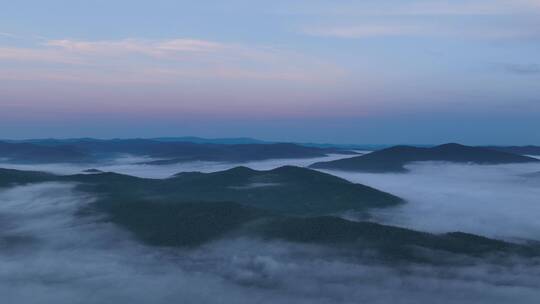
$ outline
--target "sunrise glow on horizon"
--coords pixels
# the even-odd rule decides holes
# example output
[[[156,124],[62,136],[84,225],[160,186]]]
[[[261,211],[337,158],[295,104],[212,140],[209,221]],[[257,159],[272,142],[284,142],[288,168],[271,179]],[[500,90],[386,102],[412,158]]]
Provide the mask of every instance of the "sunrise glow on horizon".
[[[37,1],[22,0],[3,3],[0,12],[0,118],[3,122],[0,138],[68,137],[141,137],[190,135],[210,137],[246,136],[272,140],[353,143],[436,143],[452,141],[483,144],[540,144],[540,108],[540,0],[411,1],[277,1],[267,2],[235,0],[217,3],[213,1],[69,1],[65,0]]]

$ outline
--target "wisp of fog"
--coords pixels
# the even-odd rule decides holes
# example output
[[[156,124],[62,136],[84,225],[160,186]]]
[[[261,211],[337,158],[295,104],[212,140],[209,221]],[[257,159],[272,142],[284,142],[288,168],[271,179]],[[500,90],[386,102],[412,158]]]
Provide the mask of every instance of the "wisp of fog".
[[[152,158],[126,155],[113,160],[94,164],[61,163],[39,164],[24,164],[8,162],[7,160],[0,161],[0,168],[47,172],[65,175],[72,174],[76,174],[88,169],[96,169],[107,172],[113,172],[140,177],[151,178],[166,178],[177,173],[189,171],[209,172],[213,172],[225,170],[238,166],[246,166],[258,170],[267,170],[286,165],[302,166],[307,166],[315,162],[336,160],[343,158],[352,157],[350,155],[338,154],[331,154],[327,156],[312,158],[274,159],[236,163],[234,162],[214,162],[204,161],[184,162],[175,164],[159,165],[143,164],[157,159]]]
[[[408,201],[400,207],[384,209],[373,212],[374,220],[386,223],[429,232],[443,232],[462,231],[491,237],[507,239],[527,239],[540,240],[540,179],[526,176],[528,173],[540,171],[540,165],[532,163],[524,164],[484,165],[426,162],[408,165],[409,172],[392,174],[355,173],[338,171],[324,171],[354,182],[365,184],[399,196]]]

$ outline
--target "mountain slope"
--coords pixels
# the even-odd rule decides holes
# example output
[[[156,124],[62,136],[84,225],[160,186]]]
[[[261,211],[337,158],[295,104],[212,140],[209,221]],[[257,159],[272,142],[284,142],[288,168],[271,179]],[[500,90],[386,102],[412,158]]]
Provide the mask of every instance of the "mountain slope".
[[[82,162],[89,161],[91,158],[89,154],[72,146],[60,146],[56,147],[39,145],[28,143],[14,143],[0,142],[0,158],[4,158],[15,161],[29,163],[48,163],[71,162]]]
[[[364,212],[371,208],[394,206],[403,203],[401,199],[392,195],[363,185],[351,183],[343,179],[334,176],[303,168],[289,166],[266,171],[258,171],[243,167],[237,167],[229,170],[211,173],[186,172],[178,174],[172,178],[160,180],[144,179],[111,173],[68,176],[63,178],[72,181],[83,182],[93,190],[115,198],[115,202],[127,202],[150,198],[154,201],[173,203],[200,201],[211,202],[232,201],[247,206],[285,214],[306,215],[317,215],[330,214],[352,210]]]
[[[527,146],[487,146],[483,147],[485,148],[498,151],[523,155],[536,155],[540,156],[540,146],[534,146],[531,145]]]
[[[210,203],[200,202],[172,204],[139,201],[130,204],[128,209],[114,204],[107,211],[111,221],[126,228],[147,244],[155,246],[174,247],[194,247],[225,237],[249,237],[280,240],[291,242],[317,244],[350,256],[363,256],[366,252],[389,261],[442,263],[447,256],[451,261],[453,254],[482,257],[494,254],[516,254],[528,257],[540,255],[540,249],[533,245],[520,245],[459,232],[443,234],[433,234],[369,222],[354,222],[331,216],[309,217],[297,217],[278,214],[230,202],[216,202]]]
[[[383,254],[386,258],[411,261],[426,258],[430,259],[431,255],[425,256],[418,250],[419,248],[444,251],[449,253],[479,256],[495,252],[515,252],[526,255],[536,255],[540,254],[539,248],[528,247],[465,233],[457,232],[442,234],[433,234],[370,222],[355,222],[331,216],[323,216],[321,217],[299,218],[289,217],[277,218],[259,225],[259,233],[265,237],[305,243],[325,244],[335,246],[348,246],[360,250],[369,248]]]
[[[22,184],[26,183],[52,181],[77,182],[82,190],[97,193],[116,204],[128,203],[132,201],[147,200],[168,203],[178,203],[198,201],[213,202],[232,201],[247,206],[284,214],[305,215],[324,215],[352,210],[364,212],[371,208],[394,206],[405,202],[398,197],[361,184],[355,184],[331,175],[300,167],[286,166],[266,171],[258,171],[243,167],[238,167],[224,171],[211,173],[185,172],[166,179],[148,179],[108,172],[100,173],[59,176],[43,173],[12,170],[0,171],[0,180],[5,185],[16,183]]]
[[[264,209],[293,214],[327,214],[349,210],[363,211],[372,208],[391,206],[402,203],[402,200],[392,195],[363,185],[351,183],[343,179],[330,175],[299,167],[287,166],[267,171],[256,171],[241,166],[230,170],[214,173],[194,175],[190,174],[180,174],[173,178],[174,183],[190,191],[184,191],[178,196],[185,200],[232,201]]]
[[[0,188],[23,184],[53,181],[61,178],[62,177],[51,174],[37,171],[23,171],[19,170],[9,169],[0,168]]]
[[[408,146],[397,146],[350,158],[327,162],[320,162],[312,164],[310,167],[320,169],[331,169],[349,171],[378,172],[406,172],[405,166],[407,163],[421,161],[439,161],[463,163],[492,164],[537,162],[540,160],[524,156],[476,147],[472,147],[456,144],[446,144],[430,148],[423,148]]]

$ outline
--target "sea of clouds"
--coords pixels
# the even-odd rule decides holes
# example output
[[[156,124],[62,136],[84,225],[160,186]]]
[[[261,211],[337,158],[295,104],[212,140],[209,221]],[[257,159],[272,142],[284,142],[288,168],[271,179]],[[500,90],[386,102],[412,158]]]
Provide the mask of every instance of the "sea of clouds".
[[[149,247],[140,243],[128,232],[103,220],[99,215],[81,216],[78,211],[95,200],[91,195],[77,191],[74,184],[67,183],[43,183],[0,189],[0,294],[3,302],[27,304],[56,303],[200,303],[502,303],[535,303],[540,297],[540,261],[515,257],[478,259],[455,256],[456,265],[389,265],[338,253],[330,249],[316,246],[241,238],[220,240],[195,249],[170,249]],[[327,171],[333,174],[401,196],[408,201],[405,205],[375,212],[372,220],[432,232],[462,231],[508,239],[540,239],[540,180],[526,175],[540,170],[540,166],[535,164],[484,166],[461,164],[420,163],[409,165],[410,172],[402,174],[373,174]],[[195,163],[166,166],[133,165],[134,159],[123,159],[114,164],[103,164],[103,169],[147,177],[165,177],[180,171],[220,171],[239,164]],[[241,164],[257,169],[270,169],[286,164],[305,166],[322,158],[295,160],[274,160]],[[57,173],[75,173],[88,168],[56,164],[16,168],[51,171]],[[332,156],[327,159],[333,159],[344,156]]]
[[[463,231],[498,238],[518,240],[522,238],[540,240],[540,220],[536,215],[540,214],[540,164],[531,163],[523,164],[489,165],[459,164],[436,162],[421,162],[407,165],[409,173],[387,173],[381,174],[320,170],[346,179],[352,182],[364,184],[399,196],[407,200],[407,204],[394,208],[383,209],[373,212],[373,220],[385,223],[431,232]],[[90,168],[150,178],[166,178],[180,172],[192,171],[211,172],[224,170],[239,166],[245,166],[259,170],[268,170],[284,165],[307,166],[312,163],[350,157],[346,155],[330,155],[325,157],[298,159],[277,159],[239,163],[203,162],[199,161],[165,165],[149,165],[140,163],[149,160],[148,158],[127,156],[112,161],[91,166],[78,164],[24,164],[0,163],[1,168],[44,171],[59,174],[75,174]],[[347,219],[355,219],[354,214],[346,214]]]
[[[37,304],[46,303],[175,303],[383,303],[533,303],[540,295],[540,269],[536,260],[506,259],[503,265],[497,259],[477,260],[458,257],[460,263],[450,266],[404,265],[392,266],[339,254],[329,249],[315,246],[247,239],[224,239],[192,250],[151,248],[139,243],[127,232],[104,221],[98,216],[78,216],[78,209],[93,201],[92,197],[76,191],[73,184],[59,183],[44,183],[4,189],[0,193],[0,214],[2,226],[0,234],[0,293],[5,303]]]
[[[408,165],[409,173],[395,173],[378,174],[325,171],[354,182],[368,185],[392,193],[405,199],[408,203],[395,208],[381,209],[373,212],[374,219],[380,222],[425,231],[443,233],[441,232],[462,231],[497,238],[518,240],[519,239],[529,239],[540,240],[540,218],[536,215],[540,214],[540,179],[528,174],[540,171],[540,164],[531,163],[525,164],[484,165],[424,162]]]

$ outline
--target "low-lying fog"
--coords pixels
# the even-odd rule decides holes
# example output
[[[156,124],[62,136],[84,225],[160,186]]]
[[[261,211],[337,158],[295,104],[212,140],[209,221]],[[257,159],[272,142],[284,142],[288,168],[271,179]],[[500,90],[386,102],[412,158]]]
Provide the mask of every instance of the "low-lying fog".
[[[122,229],[94,218],[74,216],[78,209],[94,199],[73,189],[73,184],[45,183],[0,190],[0,292],[3,302],[27,304],[34,303],[167,303],[180,301],[184,303],[429,303],[533,303],[540,298],[540,269],[536,261],[516,259],[502,267],[497,260],[481,261],[460,259],[460,266],[434,267],[411,265],[397,268],[338,256],[320,247],[244,239],[222,240],[195,250],[167,250],[143,246]],[[525,177],[527,173],[540,172],[540,164],[524,164],[488,166],[436,163],[418,163],[409,165],[410,172],[403,174],[376,174],[324,171],[360,183],[404,197],[409,202],[401,207],[374,212],[374,220],[381,222],[432,232],[462,231],[508,239],[540,239],[540,178]],[[183,171],[213,172],[243,165],[256,169],[272,169],[286,164],[305,166],[317,161],[349,157],[342,155],[333,155],[327,158],[260,161],[240,164],[199,162],[160,166],[132,164],[142,159],[127,158],[95,168],[139,176],[161,178]],[[28,170],[40,170],[63,174],[77,173],[90,167],[69,164],[27,165],[0,164],[4,167]]]
[[[540,178],[528,177],[527,174],[540,171],[540,164],[479,165],[440,163],[418,163],[408,165],[409,173],[385,174],[355,173],[335,171],[324,171],[358,183],[362,183],[399,196],[407,200],[406,204],[396,208],[383,209],[373,213],[375,221],[426,231],[435,232],[463,231],[496,238],[513,239],[523,238],[540,240],[540,182]]]
[[[60,304],[151,303],[358,303],[535,303],[540,297],[540,270],[532,261],[515,259],[502,265],[496,260],[477,261],[460,258],[460,266],[436,267],[413,265],[395,267],[343,257],[319,247],[241,239],[219,241],[194,250],[169,250],[146,247],[132,239],[129,234],[116,227],[99,221],[99,218],[76,217],[77,210],[94,199],[74,190],[73,184],[45,183],[0,190],[0,292],[2,303],[33,304],[55,303]]]
[[[374,213],[374,219],[381,222],[432,232],[463,231],[493,237],[511,239],[526,238],[540,240],[540,220],[537,215],[540,214],[540,177],[526,176],[531,173],[540,172],[540,164],[481,165],[438,163],[427,163],[408,164],[410,172],[396,174],[390,173],[380,174],[356,173],[337,171],[323,171],[358,183],[362,183],[407,199],[408,203],[398,208],[385,209]],[[36,170],[64,174],[78,173],[85,169],[94,168],[137,176],[155,178],[165,178],[179,172],[188,171],[214,172],[242,165],[261,170],[271,169],[284,165],[306,166],[317,161],[325,161],[349,157],[349,155],[331,155],[326,157],[299,159],[278,159],[240,163],[190,162],[171,165],[145,165],[136,163],[149,159],[130,157],[121,158],[113,162],[91,167],[74,164],[52,164],[28,165],[0,163],[0,167],[27,170]],[[354,215],[347,214],[347,218],[354,219]]]

